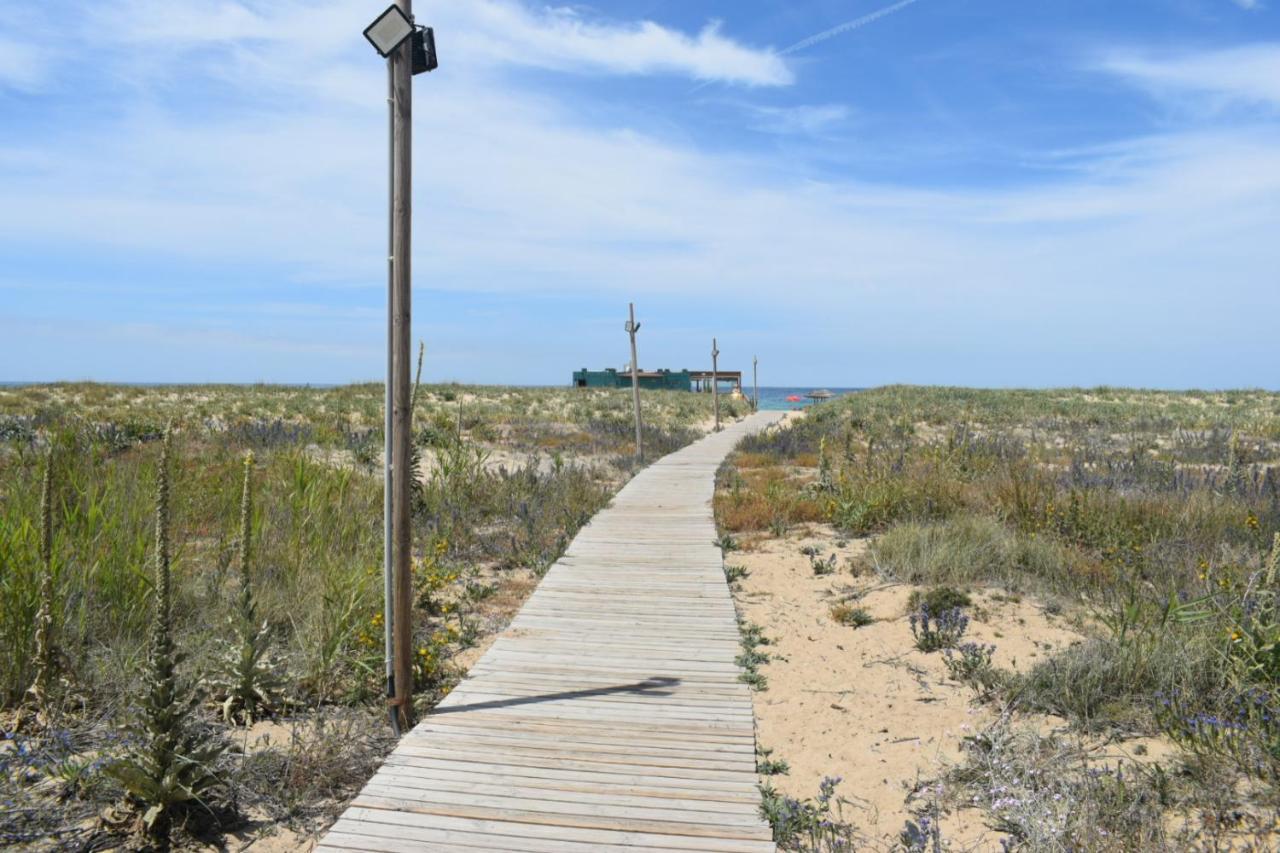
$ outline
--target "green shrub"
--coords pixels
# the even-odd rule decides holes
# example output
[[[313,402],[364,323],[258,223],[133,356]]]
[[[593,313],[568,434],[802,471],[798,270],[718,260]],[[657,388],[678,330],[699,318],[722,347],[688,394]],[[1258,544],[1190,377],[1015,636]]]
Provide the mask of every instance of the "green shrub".
[[[830,614],[833,620],[842,625],[854,628],[864,627],[875,622],[875,618],[865,608],[844,603],[837,603],[830,608]]]
[[[995,646],[968,642],[959,645],[953,649],[944,649],[944,662],[951,677],[957,681],[970,687],[981,697],[989,696],[1002,680],[1002,674],[992,665],[992,657],[995,651]]]
[[[1073,568],[1081,559],[1051,539],[1034,538],[1012,531],[994,518],[965,514],[948,520],[931,524],[907,523],[894,526],[870,545],[869,553],[876,570],[884,576],[907,583],[933,585],[962,585],[974,583],[996,583],[1012,589],[1066,590],[1073,586]]]
[[[838,777],[826,777],[821,781],[818,796],[810,799],[799,799],[779,794],[769,784],[761,785],[761,812],[772,828],[773,839],[783,851],[830,851],[858,849],[864,840],[852,824],[845,819],[843,812],[847,801],[836,795],[835,791],[842,780]]]
[[[1069,648],[1036,665],[1009,688],[1025,708],[1061,715],[1089,729],[1113,726],[1137,727],[1149,731],[1154,728],[1155,694],[1188,693],[1208,698],[1221,690],[1221,659],[1195,631],[1168,632],[1124,643],[1111,639],[1091,639]]]
[[[965,740],[966,763],[951,774],[957,800],[965,806],[978,805],[988,813],[991,827],[1011,838],[1005,849],[1036,851],[1132,851],[1186,849],[1170,846],[1166,826],[1167,809],[1173,804],[1172,780],[1158,764],[1148,769],[1133,763],[1113,765],[1090,763],[1080,742],[1056,736],[1042,736],[1031,730],[1016,730],[1003,718],[982,732]]]
[[[932,613],[940,613],[947,610],[970,607],[972,603],[970,596],[963,591],[949,586],[938,586],[923,590],[913,590],[908,600],[908,611],[915,610],[923,606],[927,607]]]

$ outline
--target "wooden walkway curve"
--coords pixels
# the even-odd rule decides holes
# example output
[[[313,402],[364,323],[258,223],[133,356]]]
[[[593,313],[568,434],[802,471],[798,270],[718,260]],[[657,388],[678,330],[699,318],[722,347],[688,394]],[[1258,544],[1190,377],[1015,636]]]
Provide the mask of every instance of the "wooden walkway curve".
[[[316,848],[325,851],[497,850],[510,851],[773,851],[770,829],[759,814],[751,698],[734,660],[740,649],[734,607],[726,585],[710,505],[717,466],[742,436],[776,421],[781,415],[761,412],[670,455],[639,472],[573,541],[512,622],[454,691],[407,735]]]

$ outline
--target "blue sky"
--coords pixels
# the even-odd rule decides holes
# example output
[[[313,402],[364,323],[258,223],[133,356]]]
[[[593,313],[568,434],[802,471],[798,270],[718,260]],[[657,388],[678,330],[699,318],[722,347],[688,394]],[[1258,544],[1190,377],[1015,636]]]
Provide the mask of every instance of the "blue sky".
[[[758,354],[763,384],[855,386],[897,382],[997,385],[1124,384],[1163,387],[1280,387],[1280,26],[1268,0],[1013,0],[639,2],[554,6],[512,0],[418,1],[416,18],[436,28],[441,68],[415,79],[414,335],[427,341],[430,379],[559,385],[574,368],[624,363],[626,304],[637,302],[642,366],[703,367],[715,334],[725,367],[747,369]],[[383,2],[132,0],[34,3],[0,0],[0,379],[341,382],[381,376],[385,314],[385,68],[359,34]]]

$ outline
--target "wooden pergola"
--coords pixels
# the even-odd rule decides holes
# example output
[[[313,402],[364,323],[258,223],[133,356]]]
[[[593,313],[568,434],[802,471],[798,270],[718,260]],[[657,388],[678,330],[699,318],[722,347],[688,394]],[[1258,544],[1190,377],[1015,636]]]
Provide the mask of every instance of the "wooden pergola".
[[[688,371],[694,391],[711,392],[713,378],[722,387],[728,383],[737,393],[742,393],[742,371]]]

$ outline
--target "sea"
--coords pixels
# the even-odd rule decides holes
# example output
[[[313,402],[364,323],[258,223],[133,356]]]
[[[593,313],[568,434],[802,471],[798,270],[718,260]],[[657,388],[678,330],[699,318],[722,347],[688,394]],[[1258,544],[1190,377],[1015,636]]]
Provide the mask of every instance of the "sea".
[[[831,392],[838,397],[858,392],[866,389],[860,388],[846,388],[817,386],[809,387],[765,387],[760,387],[760,409],[776,411],[781,410],[797,410],[813,403],[805,395],[820,388]],[[800,401],[789,401],[787,397],[799,397]],[[751,392],[751,388],[744,388],[747,393]]]

